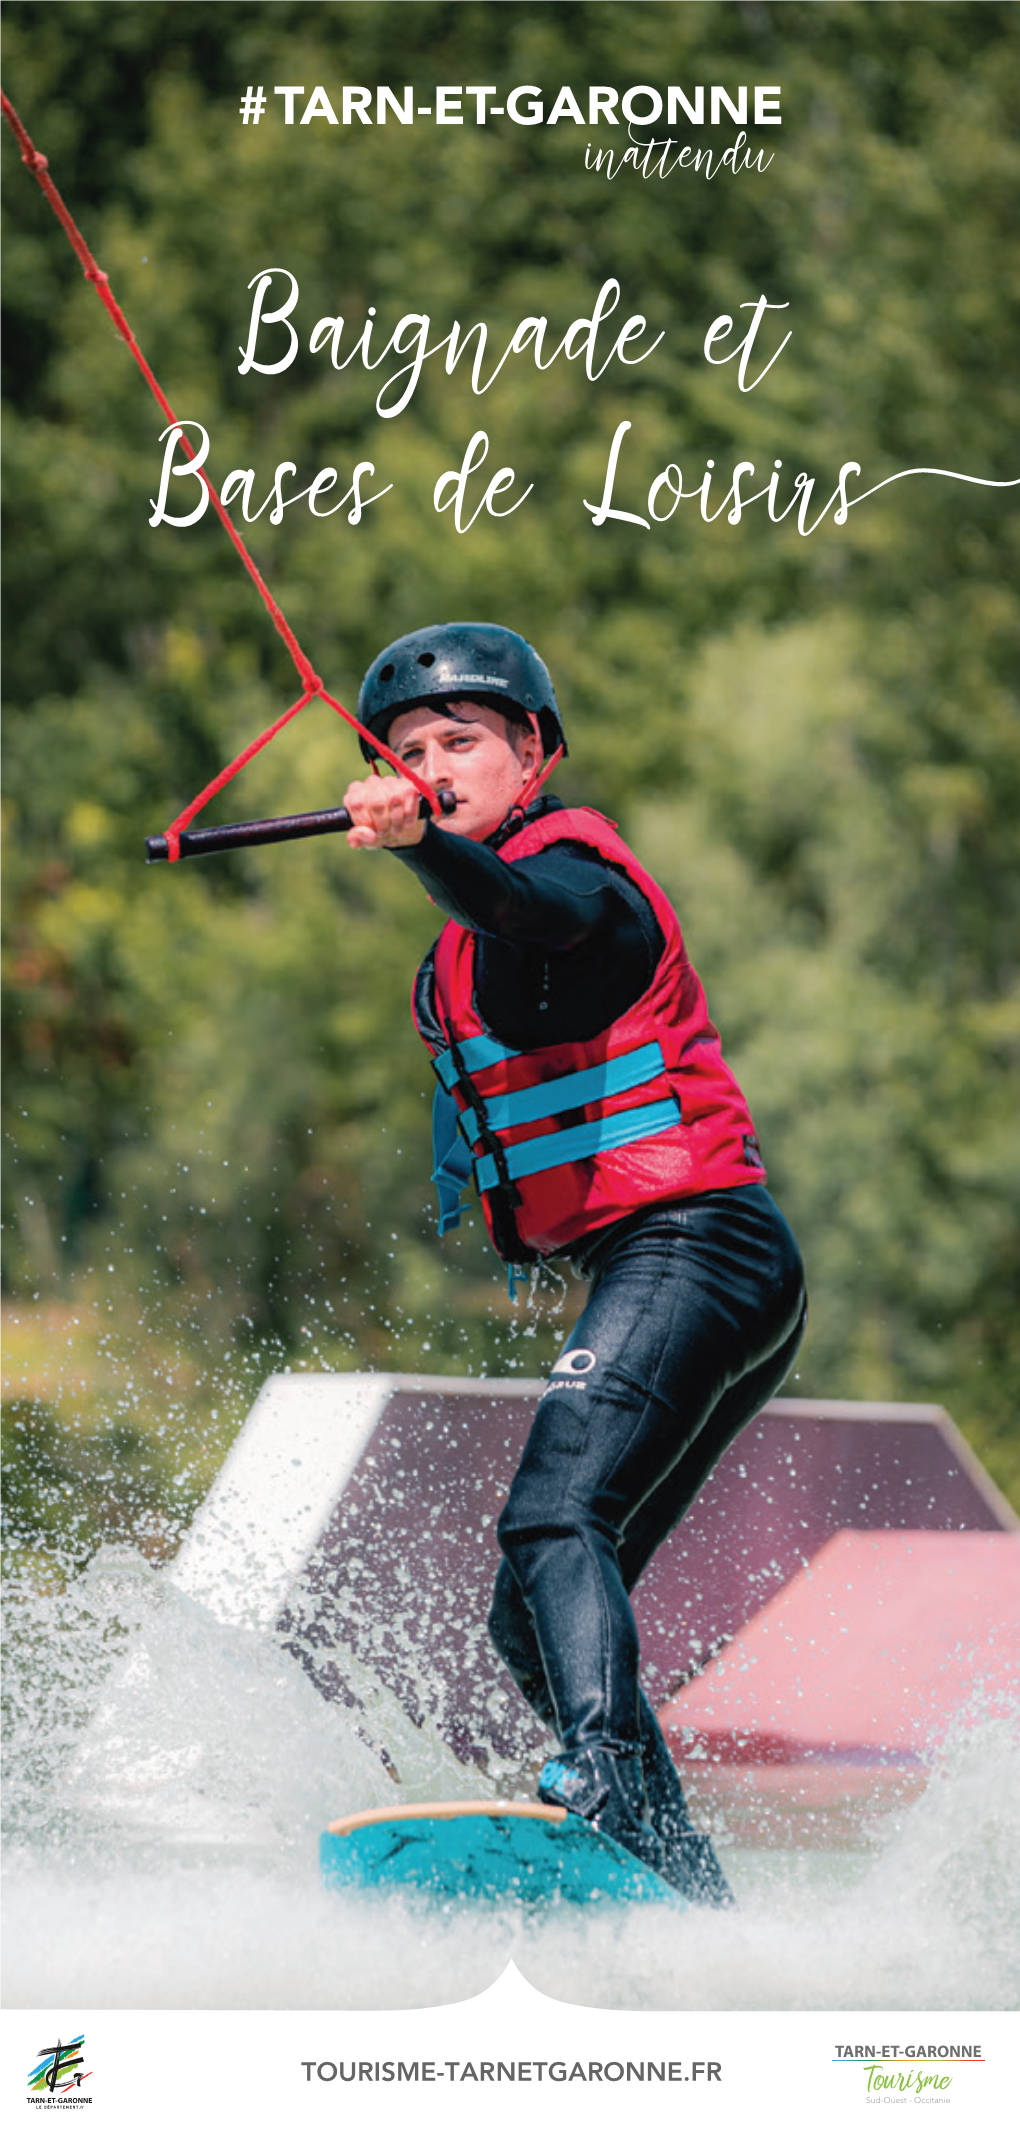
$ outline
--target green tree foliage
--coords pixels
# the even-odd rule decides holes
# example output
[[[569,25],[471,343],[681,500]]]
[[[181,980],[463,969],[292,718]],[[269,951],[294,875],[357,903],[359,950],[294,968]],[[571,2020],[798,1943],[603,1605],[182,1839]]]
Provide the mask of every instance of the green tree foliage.
[[[816,478],[811,524],[848,460],[862,465],[851,493],[918,466],[1004,482],[1017,474],[1015,135],[1020,19],[1008,5],[541,5],[25,5],[9,0],[4,78],[179,414],[206,425],[213,480],[250,465],[261,501],[281,460],[296,463],[291,489],[368,459],[390,491],[360,521],[314,520],[302,504],[247,531],[259,563],[327,685],[350,705],[363,667],[386,638],[440,615],[501,617],[539,644],[556,677],[573,747],[558,790],[609,810],[675,895],[718,1020],[761,1123],[773,1184],[805,1242],[814,1305],[798,1390],[946,1402],[1015,1493],[1020,1157],[1017,1140],[1018,494],[917,476],[805,535],[757,508],[707,523],[693,497],[661,524],[591,523],[616,425],[628,421],[614,503],[648,519],[648,485],[670,463],[693,491],[714,459],[718,507],[737,459],[780,474],[780,508],[799,470]],[[270,1336],[291,1358],[539,1372],[551,1331],[502,1303],[477,1227],[439,1249],[427,1219],[427,1071],[405,1015],[407,980],[436,920],[399,866],[323,841],[144,873],[140,843],[297,694],[287,654],[210,513],[195,529],[149,528],[163,421],[8,140],[7,209],[7,1285],[23,1297],[86,1286],[126,1323],[128,1300],[180,1318],[215,1355]],[[536,83],[548,106],[562,84],[781,83],[783,129],[749,131],[769,170],[642,176],[585,169],[585,128],[478,126],[242,126],[237,107],[247,82],[319,84]],[[483,319],[498,353],[526,315],[547,314],[551,349],[611,276],[660,345],[633,369],[512,357],[482,400],[433,358],[402,415],[378,414],[379,372],[309,354],[310,327],[341,313],[351,349],[373,305],[380,339],[409,311],[431,315],[433,340]],[[213,808],[228,819],[334,802],[361,763],[349,732],[322,705],[304,712]],[[479,427],[531,497],[461,536],[431,497]],[[256,275],[282,264],[299,280],[299,359],[281,374],[238,373]],[[790,343],[751,393],[701,355],[710,322],[764,296],[782,306],[761,328],[761,358]],[[728,146],[734,130],[706,128],[692,143]]]

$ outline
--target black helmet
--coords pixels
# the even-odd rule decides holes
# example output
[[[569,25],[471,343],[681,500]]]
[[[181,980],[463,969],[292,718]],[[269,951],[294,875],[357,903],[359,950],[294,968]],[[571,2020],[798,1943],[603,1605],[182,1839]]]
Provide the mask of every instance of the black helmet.
[[[536,714],[545,755],[566,746],[551,677],[542,660],[526,640],[507,628],[491,623],[450,623],[424,628],[396,640],[379,654],[365,675],[358,699],[358,719],[383,742],[397,713],[416,705],[461,698]],[[364,757],[371,758],[370,746],[362,739]]]

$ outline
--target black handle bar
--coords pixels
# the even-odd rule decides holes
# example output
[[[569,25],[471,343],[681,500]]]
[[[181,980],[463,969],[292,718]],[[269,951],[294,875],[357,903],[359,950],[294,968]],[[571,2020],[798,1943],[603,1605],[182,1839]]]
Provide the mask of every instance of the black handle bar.
[[[353,821],[346,807],[338,806],[330,809],[284,817],[182,831],[179,837],[180,859],[238,848],[258,846],[349,830]],[[169,859],[167,835],[161,834],[145,838],[146,861],[150,863]],[[457,808],[453,791],[442,789],[437,792],[442,814],[449,817]],[[434,814],[426,798],[422,796],[418,817],[429,818]]]

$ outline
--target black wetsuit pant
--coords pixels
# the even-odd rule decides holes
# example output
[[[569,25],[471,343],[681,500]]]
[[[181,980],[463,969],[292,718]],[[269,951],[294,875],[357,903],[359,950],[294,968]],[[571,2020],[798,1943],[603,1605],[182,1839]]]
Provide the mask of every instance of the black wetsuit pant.
[[[495,1646],[531,1706],[570,1751],[598,1742],[633,1753],[650,1721],[638,1689],[638,1640],[629,1594],[657,1548],[684,1515],[724,1450],[785,1379],[798,1350],[806,1313],[803,1270],[793,1233],[763,1185],[697,1196],[635,1217],[603,1239],[588,1262],[593,1281],[587,1305],[551,1375],[497,1531],[503,1554],[489,1626]]]

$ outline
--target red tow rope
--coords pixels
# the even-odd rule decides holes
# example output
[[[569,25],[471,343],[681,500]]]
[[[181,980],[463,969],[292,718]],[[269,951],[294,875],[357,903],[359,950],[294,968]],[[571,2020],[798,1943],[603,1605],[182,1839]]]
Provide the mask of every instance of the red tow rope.
[[[167,859],[176,862],[180,856],[180,836],[203,807],[314,698],[322,699],[370,744],[373,755],[384,759],[421,792],[437,815],[440,809],[439,798],[429,784],[411,768],[405,765],[327,690],[304,653],[216,491],[202,470],[196,470],[220,521],[256,587],[294,663],[303,688],[301,697],[209,783],[166,829]],[[48,159],[35,148],[14,107],[0,89],[0,108],[18,143],[22,159],[38,183],[119,334],[125,342],[163,414],[177,430],[185,453],[193,460],[197,458],[184,429],[163,392],[111,290],[107,274],[100,269],[49,174]]]

